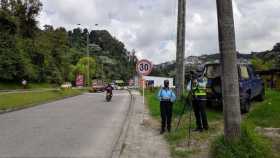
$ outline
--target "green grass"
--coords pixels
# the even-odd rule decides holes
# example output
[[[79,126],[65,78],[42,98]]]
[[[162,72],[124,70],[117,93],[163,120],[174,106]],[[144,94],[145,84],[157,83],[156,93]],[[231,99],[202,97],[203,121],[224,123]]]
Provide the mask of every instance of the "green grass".
[[[193,113],[192,116],[192,120],[191,124],[189,124],[189,116],[190,116],[189,107],[187,107],[185,112],[181,119],[181,122],[179,127],[177,130],[165,135],[165,139],[166,139],[170,146],[171,156],[174,158],[185,158],[197,153],[200,151],[199,148],[193,148],[189,149],[186,145],[186,139],[188,136],[188,131],[189,125],[192,127],[190,128],[195,128],[194,117]],[[145,95],[148,105],[150,111],[150,115],[156,119],[160,120],[160,109],[159,102],[156,97],[158,89],[153,91],[147,91],[146,90]],[[185,100],[178,100],[174,103],[173,108],[173,118],[172,125],[174,131],[177,124],[177,123],[182,113],[183,105],[185,104]],[[192,139],[195,139],[195,141],[204,142],[202,141],[207,140],[211,133],[217,133],[218,128],[215,128],[216,125],[213,125],[209,130],[209,132],[205,132],[201,134],[192,134]],[[222,115],[221,113],[214,110],[207,109],[207,112],[210,125],[213,124],[210,122],[215,122],[222,119]]]
[[[13,109],[19,109],[28,107],[36,105],[50,101],[57,100],[65,97],[78,95],[82,93],[82,91],[80,90],[76,90],[69,89],[65,90],[57,90],[42,92],[31,92],[21,93],[5,94],[1,94],[0,97],[0,111],[8,110]]]
[[[254,103],[253,108],[253,109],[248,115],[245,121],[249,121],[253,123],[257,126],[263,127],[267,127],[280,128],[280,92],[278,91],[267,90],[266,94],[266,98],[265,101],[257,103]]]
[[[240,141],[236,142],[226,142],[223,136],[218,137],[212,144],[212,150],[211,152],[214,158],[233,158],[237,157],[252,158],[268,158],[279,157],[280,152],[278,145],[274,144],[280,144],[280,140],[265,137],[259,133],[255,131],[256,127],[267,128],[267,127],[280,128],[280,91],[266,90],[266,96],[265,101],[261,102],[252,102],[252,108],[251,112],[246,115],[245,119],[243,119],[242,130],[242,135]]]
[[[237,141],[233,141],[229,142],[225,141],[223,135],[217,138],[213,143],[211,149],[211,157],[216,158],[273,158],[270,141],[259,134],[257,134],[255,130],[254,125],[244,124],[242,126],[241,137],[241,139]]]
[[[8,83],[0,82],[0,90],[8,90],[23,89],[23,86],[19,83]],[[27,88],[28,89],[33,89],[48,88],[53,88],[57,86],[46,83],[28,83]]]
[[[217,154],[218,157],[229,157],[235,154],[246,158],[250,158],[256,156],[253,154],[257,154],[261,157],[270,157],[271,149],[270,151],[272,141],[258,134],[254,130],[256,126],[265,127],[269,127],[280,128],[280,92],[277,91],[267,90],[266,95],[266,100],[262,102],[253,102],[252,111],[248,114],[243,121],[242,130],[242,137],[240,141],[235,143],[229,144],[224,141],[222,136],[223,132],[223,116],[221,111],[211,110],[213,109],[207,109],[207,114],[210,127],[209,131],[201,133],[192,133],[191,137],[193,143],[190,148],[186,144],[188,136],[189,120],[189,109],[187,109],[187,113],[184,114],[179,129],[175,132],[171,132],[170,134],[166,134],[165,137],[170,146],[171,155],[173,158],[177,158],[190,157],[204,151],[200,149],[200,146],[206,142],[209,142],[209,149],[213,141],[212,153]],[[159,102],[156,97],[157,93],[157,89],[153,91],[146,91],[145,97],[147,101],[151,116],[159,120],[160,118],[160,111]],[[178,101],[174,104],[173,111],[173,129],[176,125],[179,117],[181,113],[183,107],[184,101]],[[192,115],[191,129],[195,127],[194,116]],[[276,151],[274,147],[272,151]],[[280,144],[277,140],[276,143]],[[273,142],[276,147],[275,143]]]

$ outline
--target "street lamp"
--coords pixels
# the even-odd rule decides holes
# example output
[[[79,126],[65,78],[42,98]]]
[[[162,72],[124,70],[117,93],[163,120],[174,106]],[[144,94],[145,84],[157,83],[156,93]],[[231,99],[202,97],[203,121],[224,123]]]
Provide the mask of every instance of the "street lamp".
[[[89,59],[90,61],[89,48],[89,38],[90,30],[89,29],[91,28],[88,28],[87,39],[87,47],[86,45],[87,49],[87,55],[88,59],[87,72],[87,81],[88,79],[87,86],[91,87],[90,86],[90,76],[89,71],[90,73],[89,68],[90,70],[90,64]],[[76,24],[79,26],[82,26],[84,29],[85,27],[80,24]],[[95,24],[95,26],[98,26],[98,24]]]

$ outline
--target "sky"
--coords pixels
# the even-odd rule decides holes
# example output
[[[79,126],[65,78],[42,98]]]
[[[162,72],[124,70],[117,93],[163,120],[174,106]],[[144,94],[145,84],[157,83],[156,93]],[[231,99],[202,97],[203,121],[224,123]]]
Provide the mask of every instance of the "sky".
[[[125,44],[128,50],[136,49],[138,58],[151,60],[155,65],[167,61],[175,60],[176,56],[176,39],[177,17],[177,0],[42,0],[43,8],[38,20],[41,27],[47,24],[57,27],[64,27],[69,30],[74,28],[79,24],[92,30],[99,30],[106,29],[114,36]],[[242,53],[249,53],[253,51],[262,51],[271,49],[275,43],[280,42],[280,0],[233,0],[236,36],[236,42],[237,50]],[[218,32],[217,25],[216,0],[187,0],[186,35],[186,56],[218,53]]]

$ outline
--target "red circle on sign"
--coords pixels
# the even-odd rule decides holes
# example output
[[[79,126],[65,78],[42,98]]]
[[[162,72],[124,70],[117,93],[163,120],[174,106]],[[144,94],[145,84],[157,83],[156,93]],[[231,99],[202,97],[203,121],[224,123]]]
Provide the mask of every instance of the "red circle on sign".
[[[153,66],[151,62],[147,60],[143,59],[144,60],[141,60],[137,63],[136,68],[136,72],[137,70],[138,74],[145,76],[149,75],[152,71]]]

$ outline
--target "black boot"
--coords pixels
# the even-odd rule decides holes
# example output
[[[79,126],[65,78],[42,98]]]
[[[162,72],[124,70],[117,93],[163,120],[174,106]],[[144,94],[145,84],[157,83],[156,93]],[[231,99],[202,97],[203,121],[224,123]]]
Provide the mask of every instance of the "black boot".
[[[203,132],[203,129],[201,128],[197,128],[193,129],[193,132]]]
[[[171,130],[171,128],[170,124],[167,128],[167,129],[170,134]]]

